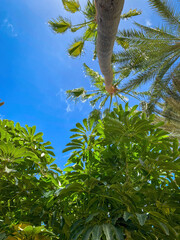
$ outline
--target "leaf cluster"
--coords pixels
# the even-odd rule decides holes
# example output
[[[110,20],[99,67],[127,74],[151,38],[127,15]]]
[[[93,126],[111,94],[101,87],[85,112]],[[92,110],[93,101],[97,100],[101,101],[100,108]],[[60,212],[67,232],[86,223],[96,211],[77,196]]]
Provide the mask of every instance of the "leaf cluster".
[[[84,20],[82,23],[77,24],[73,25],[69,19],[64,18],[61,16],[56,20],[52,20],[48,22],[55,33],[61,34],[69,30],[72,32],[76,32],[76,31],[84,29],[82,36],[74,40],[74,43],[68,48],[68,52],[70,56],[75,57],[79,56],[82,54],[84,47],[85,42],[88,41],[96,42],[97,32],[97,25],[96,16],[95,1],[93,0],[88,0],[86,5],[84,9],[82,9],[79,3],[79,1],[75,0],[62,0],[62,4],[63,4],[65,10],[72,13],[73,14],[77,12],[78,12],[83,16]],[[141,14],[141,12],[136,10],[137,9],[131,10],[120,17],[123,19],[128,19],[130,18]],[[96,49],[95,47],[94,54],[94,60],[96,57]]]
[[[69,166],[64,169],[64,175],[62,179],[62,188],[55,192],[51,205],[58,205],[58,210],[64,220],[62,228],[64,239],[119,239],[178,239],[179,235],[179,200],[178,196],[179,182],[179,156],[180,152],[178,140],[169,138],[168,133],[159,127],[164,123],[153,124],[155,115],[148,117],[143,113],[136,110],[137,105],[130,109],[127,104],[124,111],[121,105],[115,107],[111,113],[106,113],[104,117],[96,121],[92,118],[88,119],[84,119],[82,124],[78,123],[72,131],[71,142],[67,144],[67,148],[63,152],[71,151],[71,155],[67,163]]]
[[[36,226],[41,226],[41,221],[48,222],[49,214],[46,210],[45,202],[43,195],[48,191],[58,189],[60,181],[59,176],[61,171],[56,164],[52,164],[55,159],[51,156],[55,156],[50,142],[44,142],[42,137],[44,133],[36,133],[36,126],[30,127],[27,124],[25,128],[18,123],[14,126],[14,122],[7,120],[1,120],[0,123],[0,198],[0,229],[5,231],[5,235],[12,231],[12,226],[17,223],[28,222]],[[17,237],[23,239],[25,238]]]
[[[91,86],[94,89],[90,90],[85,90],[83,87],[65,91],[68,97],[66,98],[76,102],[80,101],[84,101],[83,102],[88,100],[91,106],[94,107],[98,105],[98,108],[101,109],[106,106],[109,101],[109,109],[110,109],[114,98],[117,103],[119,99],[121,101],[122,101],[126,103],[128,100],[127,96],[135,98],[139,100],[144,99],[151,93],[147,91],[142,92],[138,92],[133,90],[131,91],[123,91],[121,90],[122,86],[122,83],[123,79],[117,80],[119,79],[115,79],[115,73],[114,75],[113,84],[116,88],[116,92],[112,95],[109,94],[106,90],[104,84],[104,78],[97,72],[96,72],[90,68],[85,64],[84,65],[85,75],[89,77]]]
[[[63,173],[53,162],[50,142],[44,143],[42,137],[42,133],[35,133],[35,127],[22,127],[18,124],[14,125],[12,121],[4,120],[0,122],[0,152],[1,170],[0,185],[1,189],[0,198],[0,210],[1,226],[0,237],[5,240],[26,239],[44,239],[49,240],[54,238],[67,240],[71,239],[80,240],[100,240],[151,239],[170,239],[174,240],[179,238],[179,201],[178,194],[180,181],[179,170],[180,149],[178,141],[169,137],[168,132],[161,129],[162,123],[154,124],[154,115],[147,117],[144,113],[137,111],[137,105],[130,109],[127,103],[124,110],[121,105],[116,105],[111,112],[107,111],[102,116],[96,111],[81,123],[77,123],[75,128],[71,129],[72,133],[71,140],[63,151],[71,153]]]

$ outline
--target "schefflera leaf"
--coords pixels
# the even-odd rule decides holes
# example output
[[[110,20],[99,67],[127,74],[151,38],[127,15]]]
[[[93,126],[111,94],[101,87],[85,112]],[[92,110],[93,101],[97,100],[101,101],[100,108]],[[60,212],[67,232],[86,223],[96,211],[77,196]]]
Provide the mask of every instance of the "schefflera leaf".
[[[68,12],[74,13],[80,10],[80,6],[79,1],[73,0],[62,0],[62,2],[66,11],[70,11]]]
[[[92,230],[92,240],[102,239],[101,238],[102,234],[102,226],[100,225],[95,225]]]
[[[77,56],[81,55],[84,44],[84,41],[76,41],[76,42],[72,44],[68,50],[68,53],[71,55],[69,56],[75,57],[79,57]]]
[[[53,30],[57,33],[64,33],[66,30],[71,28],[71,22],[68,20],[61,17],[59,17],[59,19],[51,21],[49,21],[49,23]]]
[[[122,230],[120,228],[116,227],[113,225],[109,223],[105,223],[107,224],[103,224],[102,227],[104,234],[106,238],[106,240],[113,240],[115,239],[120,240],[124,240],[124,238]]]
[[[136,213],[136,215],[140,225],[143,226],[145,223],[148,217],[148,215],[146,213],[142,214]]]

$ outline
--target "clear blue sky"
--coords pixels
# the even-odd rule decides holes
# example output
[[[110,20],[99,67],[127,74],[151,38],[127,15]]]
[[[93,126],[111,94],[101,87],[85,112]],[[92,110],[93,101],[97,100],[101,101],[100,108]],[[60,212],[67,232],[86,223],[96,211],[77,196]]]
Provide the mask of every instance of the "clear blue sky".
[[[19,123],[23,126],[27,123],[29,126],[36,125],[38,130],[44,133],[44,139],[50,141],[55,149],[56,158],[56,162],[62,169],[68,157],[67,154],[62,154],[62,151],[69,139],[70,134],[69,130],[79,121],[86,117],[91,109],[87,103],[82,103],[75,106],[73,104],[66,101],[65,90],[83,86],[89,88],[88,79],[84,75],[82,65],[84,62],[96,70],[99,70],[97,61],[92,61],[92,55],[91,48],[86,48],[86,52],[81,58],[75,59],[70,58],[67,53],[67,46],[73,42],[74,35],[70,33],[59,35],[54,34],[47,24],[50,19],[58,17],[60,15],[70,17],[74,21],[78,23],[80,16],[76,15],[67,14],[62,7],[61,0],[0,0],[0,77],[1,81],[0,90],[0,97],[6,104],[0,108],[0,118],[12,120]],[[159,19],[155,13],[150,10],[146,0],[126,0],[124,12],[135,8],[142,10],[143,14],[133,19],[141,24],[155,26],[159,25]],[[132,27],[132,21],[122,21],[119,28]],[[85,3],[85,0],[80,0],[80,3]]]

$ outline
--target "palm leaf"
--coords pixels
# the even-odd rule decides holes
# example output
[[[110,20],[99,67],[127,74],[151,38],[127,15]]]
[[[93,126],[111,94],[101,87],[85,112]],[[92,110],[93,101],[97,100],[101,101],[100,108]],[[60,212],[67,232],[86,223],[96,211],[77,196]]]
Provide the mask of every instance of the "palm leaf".
[[[136,16],[140,15],[142,12],[141,11],[137,11],[135,8],[134,10],[130,9],[129,12],[125,13],[121,15],[121,19],[126,19]]]
[[[81,55],[84,45],[84,41],[80,40],[82,41],[76,41],[69,47],[68,51],[69,55],[73,57],[77,57]]]
[[[173,9],[170,5],[170,1],[166,0],[168,1],[156,0],[148,0],[150,4],[150,6],[151,6],[156,9],[158,14],[167,22],[176,27],[180,27],[180,23],[179,14],[176,15],[174,10]],[[171,4],[172,6],[172,2],[171,0]]]
[[[49,21],[49,23],[52,28],[54,32],[59,33],[64,33],[66,30],[71,28],[71,22],[68,20],[61,17],[59,17],[59,19],[51,21]]]
[[[72,13],[74,13],[80,10],[80,8],[79,1],[73,0],[62,0],[62,2],[66,11],[68,11]]]

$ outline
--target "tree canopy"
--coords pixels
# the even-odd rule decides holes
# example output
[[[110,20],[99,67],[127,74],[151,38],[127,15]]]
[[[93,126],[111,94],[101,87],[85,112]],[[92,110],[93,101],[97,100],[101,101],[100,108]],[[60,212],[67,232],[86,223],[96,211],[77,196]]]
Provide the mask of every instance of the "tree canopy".
[[[72,130],[71,142],[67,146],[63,152],[72,151],[63,173],[53,162],[50,142],[43,143],[42,133],[35,134],[35,127],[21,127],[18,123],[15,127],[13,122],[5,120],[1,121],[0,135],[1,139],[0,151],[1,169],[1,175],[0,179],[1,189],[0,201],[1,205],[1,239],[22,239],[41,239],[41,237],[63,239],[147,239],[178,239],[179,229],[179,200],[178,196],[179,182],[179,154],[180,150],[178,141],[169,137],[167,133],[159,127],[164,123],[153,124],[154,115],[148,117],[143,113],[136,110],[137,106],[129,108],[127,104],[124,111],[120,104],[110,112],[105,113],[104,117],[84,119],[82,124],[78,122]]]

